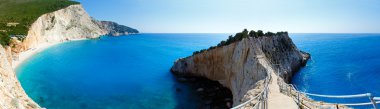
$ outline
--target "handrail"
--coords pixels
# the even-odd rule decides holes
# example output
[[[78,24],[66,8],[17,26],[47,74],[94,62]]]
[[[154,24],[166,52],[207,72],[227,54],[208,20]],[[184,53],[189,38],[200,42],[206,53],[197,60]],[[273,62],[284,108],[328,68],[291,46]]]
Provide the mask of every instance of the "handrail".
[[[372,99],[376,100],[380,100],[380,97],[375,97]]]
[[[252,98],[247,101],[245,101],[245,102],[238,105],[234,107],[230,108],[231,109],[237,109],[242,107],[246,105],[256,99],[260,97],[266,96],[265,97],[265,98],[259,99],[258,102],[257,101],[254,105],[254,107],[256,107],[258,103],[262,102],[262,100],[266,100],[267,98],[266,99],[267,93],[269,89],[269,87],[268,89],[269,83],[271,79],[271,75],[270,73],[266,74],[269,75],[265,78],[264,83],[265,85],[263,91],[262,90],[259,94]]]
[[[333,103],[319,102],[315,102],[313,103],[324,104],[335,105],[339,105],[354,106],[361,106],[368,105],[372,105],[372,102],[360,103],[350,103],[346,104],[342,103]],[[313,102],[305,99],[302,99],[303,100],[311,103]],[[380,104],[380,101],[377,101],[376,104]]]
[[[357,103],[347,104],[343,104],[341,105],[354,106],[359,106],[370,105],[374,104],[372,102],[369,102],[365,103]],[[378,101],[374,103],[379,104],[380,104],[380,101]]]
[[[361,94],[347,95],[328,95],[316,94],[304,92],[298,91],[296,87],[294,85],[285,83],[285,86],[281,81],[280,84],[280,88],[281,90],[286,92],[294,99],[292,92],[294,89],[297,94],[297,104],[300,108],[303,105],[301,100],[300,99],[300,94],[308,95],[309,96],[313,96],[329,98],[351,98],[368,97],[370,101],[371,102],[363,103],[353,103],[349,104],[337,103],[329,103],[331,104],[338,105],[355,106],[366,105],[370,105],[372,104],[375,109],[379,109],[380,108],[376,105],[379,104],[380,104],[380,97],[375,97],[370,93]],[[288,91],[288,87],[290,86],[290,88]],[[313,103],[309,101],[308,101],[308,102]],[[283,89],[284,87],[285,89],[285,90]],[[301,98],[302,99],[304,100],[305,99]],[[325,104],[327,104],[326,102]]]
[[[268,86],[270,78],[270,75],[267,75],[269,76],[265,78],[264,83],[265,81],[265,86],[263,91],[262,91],[256,96],[243,103],[241,103],[241,104],[236,106],[230,109],[237,109],[242,107],[246,105],[252,101],[258,98],[263,96],[264,95],[264,91],[265,93],[268,89]],[[255,107],[260,101],[259,99],[259,102],[255,103]]]
[[[366,94],[362,94],[348,95],[327,95],[315,94],[303,92],[297,91],[303,94],[314,96],[322,97],[331,98],[355,98],[364,97],[368,97],[368,96],[367,92]]]
[[[254,100],[263,94],[264,91],[261,91],[263,92],[259,92],[261,93],[259,94],[253,98],[243,103],[241,103],[241,104],[236,106],[230,109],[237,109],[243,106],[244,106],[250,102]]]
[[[302,98],[303,101],[306,101],[310,103],[328,104],[333,105],[339,105],[352,106],[356,106],[373,105],[373,106],[376,109],[378,109],[377,104],[380,104],[380,101],[374,101],[376,100],[380,100],[380,97],[373,97],[371,93],[360,94],[348,95],[328,95],[316,94],[304,92],[299,91],[291,84],[286,84],[289,86],[293,89],[299,94],[299,93],[310,96],[324,97],[327,98],[353,98],[368,97],[370,101],[371,102],[361,103],[346,103],[348,104],[342,103],[336,103],[316,102],[312,102],[308,100],[306,100]],[[302,105],[302,103],[297,104],[300,105]],[[290,95],[292,95],[291,93]],[[299,95],[297,96],[299,97]],[[299,98],[298,99],[299,102]]]
[[[304,108],[311,109],[311,108],[307,106],[302,103],[300,105],[304,106]]]

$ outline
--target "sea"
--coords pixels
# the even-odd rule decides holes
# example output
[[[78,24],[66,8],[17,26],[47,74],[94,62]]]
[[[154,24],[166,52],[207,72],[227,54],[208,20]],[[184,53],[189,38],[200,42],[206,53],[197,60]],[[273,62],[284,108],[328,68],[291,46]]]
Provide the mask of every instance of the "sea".
[[[229,33],[213,34],[171,33],[143,33],[117,37],[103,36],[98,39],[75,41],[68,42],[52,46],[32,56],[16,68],[17,76],[22,86],[28,95],[42,107],[50,109],[197,109],[202,102],[198,96],[194,88],[184,83],[178,82],[170,72],[170,69],[176,59],[192,55],[193,51],[209,48],[228,38]],[[291,33],[290,36],[299,49],[304,51],[310,53],[312,58],[308,61],[307,65],[294,75],[291,83],[295,85],[298,90],[310,93],[334,95],[341,95],[371,93],[375,96],[380,96],[380,34],[349,34]],[[369,98],[341,99],[311,97],[311,99],[337,103],[354,103],[369,102]],[[354,107],[357,108],[370,108],[370,106],[365,107]]]
[[[292,83],[301,91],[315,94],[330,95],[350,95],[370,93],[376,97],[380,97],[380,34],[291,34],[291,37],[298,48],[311,54],[311,60],[309,60],[306,66],[293,76]],[[329,98],[310,96],[313,100],[322,101],[333,103],[342,103],[346,104],[359,103],[366,103],[370,102],[369,97],[343,99],[337,98]],[[371,104],[367,106],[353,106],[353,108],[365,109],[369,108],[373,108]]]

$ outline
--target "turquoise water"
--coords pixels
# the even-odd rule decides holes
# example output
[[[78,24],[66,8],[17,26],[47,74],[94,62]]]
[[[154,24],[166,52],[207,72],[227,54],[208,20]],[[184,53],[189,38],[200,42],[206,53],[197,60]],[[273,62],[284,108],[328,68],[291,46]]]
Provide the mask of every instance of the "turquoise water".
[[[376,96],[380,96],[380,34],[292,34],[293,40],[300,49],[311,53],[312,58],[302,70],[295,75],[292,82],[301,90],[307,92],[320,94],[337,95],[371,93]],[[369,102],[368,97],[353,99],[331,99],[312,97],[313,99],[331,102],[352,103],[360,103]],[[357,108],[372,108],[367,106],[368,107],[354,107]]]
[[[199,50],[216,44],[220,41],[227,38],[228,34],[139,34],[130,36],[116,37],[103,37],[99,40],[87,40],[70,42],[54,46],[43,51],[37,54],[28,60],[16,69],[20,81],[27,94],[42,106],[51,109],[76,109],[80,108],[97,109],[129,109],[192,109],[197,108],[200,101],[188,85],[176,82],[169,70],[175,60],[179,58],[191,55],[193,51]],[[292,83],[296,85],[300,90],[312,93],[325,94],[333,94],[337,95],[346,94],[372,93],[380,97],[380,72],[380,34],[291,34],[291,37],[299,49],[311,53],[312,58],[302,70],[294,76]],[[328,99],[313,97],[313,99],[331,102],[368,102],[367,98],[343,100],[337,99]],[[176,92],[177,87],[183,90],[180,92]]]
[[[30,97],[43,107],[50,109],[151,109],[192,109],[197,108],[200,101],[188,85],[178,83],[169,71],[175,60],[179,58],[191,55],[193,51],[203,49],[216,44],[220,41],[227,38],[228,34],[138,34],[134,35],[117,37],[103,37],[99,40],[88,40],[69,42],[57,45],[49,48],[37,54],[25,62],[16,69],[17,75],[24,89]],[[177,87],[182,91],[176,92]]]

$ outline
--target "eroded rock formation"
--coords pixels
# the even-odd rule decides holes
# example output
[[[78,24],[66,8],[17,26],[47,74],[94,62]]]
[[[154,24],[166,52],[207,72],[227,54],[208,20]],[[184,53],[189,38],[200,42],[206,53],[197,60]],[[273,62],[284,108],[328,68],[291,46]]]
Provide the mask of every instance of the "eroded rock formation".
[[[106,35],[118,36],[121,35],[127,35],[130,33],[137,33],[139,32],[135,29],[112,22],[106,21],[98,21],[90,17],[81,5],[72,5],[68,7],[51,13],[45,14],[41,16],[32,24],[24,41],[22,41],[22,44],[15,44],[18,45],[23,45],[21,46],[16,46],[18,52],[21,52],[31,48],[35,48],[39,46],[44,44],[64,42],[64,41],[80,39],[91,38],[98,38],[99,36]]]
[[[259,85],[255,84],[266,77],[268,73],[268,64],[264,64],[259,61],[259,59],[263,59],[270,63],[272,68],[276,68],[277,65],[282,70],[280,76],[289,81],[292,76],[300,67],[304,65],[309,57],[307,53],[300,51],[293,43],[286,32],[270,36],[256,37],[251,37],[245,38],[240,41],[212,49],[184,58],[177,60],[174,64],[171,70],[175,75],[200,76],[205,77],[212,80],[217,81],[224,86],[230,89],[232,93],[234,105],[237,105],[250,98],[255,91],[253,90]]]
[[[32,100],[28,97],[19,83],[11,65],[12,60],[10,48],[5,49],[0,44],[0,109],[12,109],[39,108],[39,106]]]

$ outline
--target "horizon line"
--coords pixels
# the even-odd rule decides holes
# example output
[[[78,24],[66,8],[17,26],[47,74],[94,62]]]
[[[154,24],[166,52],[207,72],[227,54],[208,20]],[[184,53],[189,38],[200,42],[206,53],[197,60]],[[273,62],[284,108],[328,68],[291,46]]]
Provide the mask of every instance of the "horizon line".
[[[140,33],[136,33],[139,34],[234,34],[239,32],[224,32],[226,33],[218,32],[142,32]],[[365,32],[361,33],[362,32],[358,32],[348,33],[350,32],[345,33],[341,32],[343,33],[338,32],[334,33],[335,32],[328,33],[330,32],[319,32],[321,33],[317,32],[292,32],[284,31],[289,33],[292,34],[380,34],[380,32],[378,33]]]

